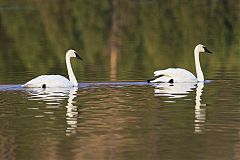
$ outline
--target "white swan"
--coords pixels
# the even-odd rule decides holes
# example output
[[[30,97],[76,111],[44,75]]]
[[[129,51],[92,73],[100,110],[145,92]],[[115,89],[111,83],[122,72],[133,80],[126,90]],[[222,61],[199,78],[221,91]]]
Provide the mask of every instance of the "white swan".
[[[199,59],[199,54],[202,52],[211,53],[204,45],[200,44],[199,44],[195,47],[194,52],[195,64],[197,76],[197,78],[190,72],[184,69],[178,68],[167,68],[169,69],[155,71],[154,74],[155,78],[150,80],[147,80],[147,82],[155,83],[162,82],[172,83],[187,82],[203,82],[204,80],[203,72],[202,72]]]
[[[60,75],[42,75],[37,77],[22,85],[22,87],[33,88],[65,88],[74,87],[78,86],[78,84],[72,69],[70,61],[70,58],[73,57],[77,58],[82,60],[82,59],[78,54],[77,52],[71,49],[67,51],[66,56],[66,61],[67,69],[69,77],[69,80],[66,78]]]

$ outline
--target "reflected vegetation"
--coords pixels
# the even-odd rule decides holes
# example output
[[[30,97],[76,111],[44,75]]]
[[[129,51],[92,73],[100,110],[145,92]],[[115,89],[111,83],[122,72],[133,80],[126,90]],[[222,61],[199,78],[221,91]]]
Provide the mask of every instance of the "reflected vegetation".
[[[215,54],[211,59],[207,59],[202,63],[203,69],[209,77],[214,78],[213,71],[237,71],[238,61],[240,53],[239,42],[240,33],[239,8],[240,10],[239,0],[225,1],[214,1],[210,0],[198,1],[184,1],[172,0],[167,2],[154,0],[149,1],[145,0],[135,1],[120,0],[82,1],[70,1],[64,0],[59,3],[59,0],[50,1],[46,4],[45,0],[35,1],[30,0],[18,1],[12,1],[0,0],[0,30],[1,36],[0,41],[1,47],[0,56],[0,81],[6,83],[11,83],[8,76],[13,72],[27,75],[28,71],[33,76],[45,73],[50,73],[55,72],[66,73],[65,68],[65,63],[63,55],[68,48],[75,48],[85,58],[84,66],[77,73],[80,81],[99,80],[141,80],[150,76],[154,70],[171,66],[178,66],[194,72],[194,63],[192,59],[192,49],[197,43],[201,43],[205,44],[211,48]],[[19,76],[14,83],[24,83],[27,79],[23,76]],[[142,74],[134,72],[138,69]],[[90,69],[93,73],[89,73]]]

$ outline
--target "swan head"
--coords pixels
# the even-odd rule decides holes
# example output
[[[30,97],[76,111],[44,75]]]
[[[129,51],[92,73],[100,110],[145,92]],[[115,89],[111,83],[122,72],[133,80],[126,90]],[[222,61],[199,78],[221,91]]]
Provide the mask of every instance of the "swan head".
[[[206,48],[208,47],[203,46],[205,45],[199,44],[195,47],[194,52],[205,53],[213,53]]]
[[[83,60],[75,50],[71,49],[67,51],[66,56],[70,57],[69,58],[73,57],[78,59]]]

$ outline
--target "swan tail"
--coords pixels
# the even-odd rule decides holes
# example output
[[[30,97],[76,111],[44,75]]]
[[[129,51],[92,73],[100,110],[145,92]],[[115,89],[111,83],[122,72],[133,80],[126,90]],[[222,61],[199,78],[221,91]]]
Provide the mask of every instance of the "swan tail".
[[[156,79],[154,78],[146,80],[147,82],[148,83],[152,83],[150,82]]]
[[[33,83],[30,81],[26,83],[22,85],[20,85],[24,88],[46,88],[47,87],[47,83],[42,82],[38,83],[40,82],[36,83]]]
[[[148,83],[174,83],[174,82],[173,78],[172,78],[168,76],[163,75],[159,75],[159,76],[153,79],[147,80]]]
[[[33,88],[38,87],[36,85],[27,83],[23,85],[20,85],[25,88]]]
[[[155,82],[153,81],[156,80],[158,78],[162,77],[164,75],[158,75],[156,76],[155,74],[155,77],[151,79],[145,80],[149,83]]]
[[[34,86],[30,84],[25,83],[27,84],[20,85],[23,87],[26,88],[32,88]]]
[[[162,82],[163,81],[159,81],[159,78],[163,76],[164,75],[159,75],[161,76],[157,76],[154,78],[146,80],[148,83]]]

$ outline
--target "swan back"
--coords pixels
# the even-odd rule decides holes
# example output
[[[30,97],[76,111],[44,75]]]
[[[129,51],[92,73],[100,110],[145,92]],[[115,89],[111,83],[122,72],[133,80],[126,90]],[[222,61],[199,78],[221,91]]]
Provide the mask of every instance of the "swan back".
[[[169,69],[155,71],[154,74],[154,76],[157,78],[150,82],[170,82],[171,80],[175,83],[184,82],[196,82],[197,80],[195,76],[190,72],[184,69],[178,68],[167,68]]]
[[[60,75],[42,75],[40,76],[39,76],[31,80],[25,84],[24,83],[23,87],[32,88],[67,88],[72,87],[75,85],[66,78]]]

